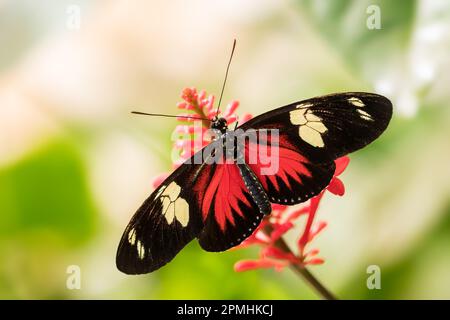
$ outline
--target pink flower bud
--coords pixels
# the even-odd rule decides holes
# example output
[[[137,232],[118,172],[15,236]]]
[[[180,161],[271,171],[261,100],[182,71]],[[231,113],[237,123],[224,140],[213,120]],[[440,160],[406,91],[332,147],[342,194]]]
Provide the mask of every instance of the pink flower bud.
[[[276,226],[271,234],[271,240],[274,241],[278,240],[279,238],[287,232],[294,226],[292,223],[288,221],[282,224]]]
[[[309,206],[305,206],[301,208],[296,210],[291,213],[290,214],[287,219],[288,221],[292,221],[297,219],[299,217],[308,213],[309,211]]]
[[[153,187],[154,188],[156,189],[169,175],[169,173],[163,173],[153,178],[153,179],[151,183]]]
[[[293,263],[297,263],[298,262],[296,257],[291,253],[285,252],[278,248],[273,246],[270,246],[263,248],[261,253],[263,257],[269,257],[274,258],[280,260],[285,260]]]
[[[319,258],[313,258],[315,259],[308,260],[303,262],[304,265],[319,265],[324,263],[325,261],[323,259]]]
[[[190,134],[194,133],[195,128],[194,126],[184,125],[177,125],[174,130],[176,133],[185,134]]]
[[[235,112],[239,105],[239,102],[235,100],[230,103],[229,103],[225,109],[224,113],[224,117],[228,117],[232,115]]]
[[[320,221],[310,230],[308,238],[308,242],[311,242],[327,225],[328,224],[324,221]]]
[[[243,124],[253,118],[253,116],[251,114],[247,113],[245,113],[245,114],[241,116],[239,120],[240,124]]]
[[[344,156],[335,160],[336,167],[335,171],[334,176],[338,176],[344,172],[350,161],[350,159],[348,156]]]
[[[266,269],[274,267],[274,268],[280,270],[278,269],[283,268],[288,265],[286,262],[279,262],[266,259],[263,259],[259,260],[243,260],[239,261],[234,265],[234,269],[236,272],[240,272],[259,269]]]
[[[192,104],[197,102],[197,96],[198,98],[197,91],[195,88],[186,88],[184,89],[183,89],[181,97],[184,100],[187,102]]]
[[[320,252],[319,249],[313,249],[304,254],[305,257],[309,257],[317,255]]]
[[[339,178],[335,177],[334,177],[327,188],[327,190],[333,194],[340,196],[343,196],[345,193],[345,187],[343,183]]]

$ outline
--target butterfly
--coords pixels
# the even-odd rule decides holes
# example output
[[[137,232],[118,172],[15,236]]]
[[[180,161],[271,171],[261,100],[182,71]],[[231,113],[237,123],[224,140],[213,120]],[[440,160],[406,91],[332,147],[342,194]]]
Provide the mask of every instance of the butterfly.
[[[157,270],[172,260],[183,247],[196,238],[205,251],[220,252],[238,245],[254,232],[264,217],[271,213],[271,204],[295,205],[304,202],[320,193],[329,183],[335,171],[335,159],[364,147],[379,137],[387,127],[392,115],[392,104],[386,97],[377,94],[360,92],[348,92],[317,97],[293,103],[262,114],[244,123],[235,130],[228,130],[226,119],[215,117],[210,126],[219,133],[216,139],[175,170],[144,202],[134,215],[123,233],[117,252],[116,263],[119,270],[127,274],[142,274]],[[267,174],[268,164],[259,157],[251,157],[254,151],[262,148],[268,155],[276,152],[277,168]],[[233,142],[230,153],[228,140],[231,136],[233,141],[249,130],[257,135],[257,140],[244,140],[242,149],[238,153]],[[277,142],[270,145],[272,138],[263,133],[269,130],[277,131]],[[214,156],[227,161],[207,161]],[[195,157],[202,154],[201,161],[193,161]]]

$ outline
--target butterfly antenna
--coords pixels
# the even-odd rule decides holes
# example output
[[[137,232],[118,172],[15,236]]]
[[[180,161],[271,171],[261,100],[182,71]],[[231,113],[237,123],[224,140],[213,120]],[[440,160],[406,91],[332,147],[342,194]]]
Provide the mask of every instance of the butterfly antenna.
[[[234,39],[232,49],[229,60],[227,66],[225,76],[222,87],[220,96],[216,113],[216,117],[217,117],[220,109],[220,105],[222,100],[223,95],[225,86],[226,84],[228,74],[230,65],[232,60],[236,44],[236,39]]]
[[[191,116],[173,115],[162,114],[148,113],[136,111],[131,111],[132,114],[142,115],[153,116],[165,117],[174,118],[180,118],[191,119],[202,120],[213,121],[207,118],[197,117]]]

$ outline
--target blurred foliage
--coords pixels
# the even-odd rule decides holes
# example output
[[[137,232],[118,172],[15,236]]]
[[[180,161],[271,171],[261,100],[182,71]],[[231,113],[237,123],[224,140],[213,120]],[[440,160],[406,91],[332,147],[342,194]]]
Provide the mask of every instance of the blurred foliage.
[[[382,266],[382,290],[367,290],[366,284],[367,274],[360,274],[354,277],[342,291],[342,295],[350,299],[449,299],[449,294],[432,290],[434,286],[442,287],[449,284],[449,280],[436,277],[433,282],[424,287],[422,282],[417,280],[417,275],[424,268],[432,269],[437,265],[444,263],[444,269],[448,267],[447,257],[445,253],[448,248],[445,244],[450,243],[450,203],[444,211],[442,217],[429,232],[427,235],[423,236],[421,240],[405,254],[403,258],[393,265]]]
[[[409,45],[411,38],[416,15],[417,1],[411,0],[401,0],[397,1],[381,0],[373,1],[365,0],[361,1],[351,0],[328,1],[324,0],[299,0],[298,3],[301,9],[301,14],[313,24],[331,47],[334,47],[350,68],[358,70],[364,69],[368,66],[381,67],[392,55],[396,56],[409,49]],[[371,6],[379,6],[382,32],[377,32],[366,27],[367,17],[374,12],[367,10]]]
[[[0,226],[1,236],[10,237],[22,232],[32,232],[36,230],[46,230],[66,240],[68,244],[75,245],[87,240],[92,234],[94,230],[95,210],[86,179],[85,172],[80,156],[71,144],[63,141],[56,141],[36,151],[12,166],[0,171],[0,210],[3,214]]]
[[[83,161],[72,142],[62,139],[53,141],[39,148],[16,163],[0,170],[0,211],[2,215],[0,221],[0,254],[5,258],[0,266],[0,298],[56,298],[64,296],[66,290],[60,285],[66,281],[64,273],[67,264],[63,262],[66,253],[86,244],[92,237],[97,229],[97,214],[87,181]]]

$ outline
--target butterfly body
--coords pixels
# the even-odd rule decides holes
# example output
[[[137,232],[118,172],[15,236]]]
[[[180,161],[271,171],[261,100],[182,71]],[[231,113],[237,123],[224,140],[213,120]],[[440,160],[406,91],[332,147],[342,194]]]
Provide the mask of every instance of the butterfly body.
[[[320,193],[329,183],[335,171],[334,160],[367,145],[374,140],[386,129],[392,114],[392,105],[388,99],[380,95],[360,92],[349,92],[329,95],[296,102],[260,115],[245,123],[233,131],[229,131],[226,120],[215,117],[210,127],[219,132],[217,138],[174,171],[149,197],[137,211],[126,228],[119,245],[116,261],[118,269],[127,274],[139,274],[154,271],[170,261],[190,241],[197,238],[202,248],[208,251],[223,251],[237,245],[253,233],[263,218],[271,212],[271,203],[290,205],[301,203]]]
[[[242,178],[246,187],[246,188],[253,200],[257,206],[261,214],[266,215],[271,212],[271,205],[268,197],[264,190],[263,186],[261,184],[254,173],[247,164],[243,163],[244,164],[237,164]]]

